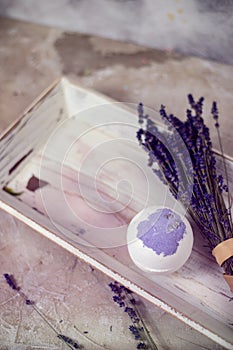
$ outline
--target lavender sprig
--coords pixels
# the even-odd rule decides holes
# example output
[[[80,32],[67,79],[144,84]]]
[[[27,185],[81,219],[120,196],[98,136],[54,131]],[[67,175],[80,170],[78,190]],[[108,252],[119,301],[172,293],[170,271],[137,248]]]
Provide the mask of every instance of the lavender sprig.
[[[26,305],[27,305],[31,306],[50,328],[54,331],[58,338],[66,344],[69,348],[73,350],[76,349],[82,349],[82,347],[76,342],[70,338],[64,335],[59,333],[54,326],[50,323],[42,312],[36,307],[35,302],[30,299],[22,292],[20,287],[18,287],[18,286],[14,277],[14,276],[7,273],[3,274],[3,275],[8,286],[15,291],[17,291],[19,294],[23,299]]]
[[[81,349],[81,348],[77,342],[70,338],[62,334],[58,334],[57,337],[67,344],[71,345],[74,349]]]
[[[229,191],[227,171],[219,129],[219,116],[216,102],[214,101],[211,110],[218,136],[225,174],[226,183],[222,175],[217,174],[216,165],[216,160],[213,151],[208,127],[205,125],[203,117],[203,104],[204,98],[202,97],[196,102],[190,93],[188,99],[191,108],[186,111],[187,118],[184,122],[180,120],[172,114],[168,115],[165,106],[161,105],[160,114],[168,129],[160,133],[154,121],[144,114],[143,106],[140,102],[138,109],[139,123],[142,125],[136,134],[140,144],[148,154],[149,165],[162,182],[168,186],[173,196],[182,203],[191,217],[200,228],[202,233],[207,240],[211,251],[221,242],[233,237],[233,228],[231,212],[232,201]],[[184,145],[183,149],[188,150],[189,158],[191,161],[190,167],[185,155],[182,160],[182,147],[179,147],[177,139],[173,134],[178,132]],[[226,274],[233,275],[233,259],[231,256],[223,265]],[[228,202],[226,206],[223,195],[224,191],[228,197]],[[174,157],[178,152],[179,155],[175,160]]]
[[[4,278],[5,278],[6,282],[9,286],[12,289],[18,291],[20,291],[20,287],[18,287],[13,275],[8,275],[10,274],[7,273],[3,274]]]
[[[136,301],[134,297],[132,292],[127,288],[121,285],[116,282],[108,284],[114,294],[113,301],[118,304],[119,307],[124,309],[124,312],[126,312],[130,318],[132,323],[129,327],[129,329],[134,338],[137,342],[137,346],[136,349],[143,349],[158,350],[158,349],[153,340],[148,329],[147,328],[143,319],[140,315],[136,305]]]

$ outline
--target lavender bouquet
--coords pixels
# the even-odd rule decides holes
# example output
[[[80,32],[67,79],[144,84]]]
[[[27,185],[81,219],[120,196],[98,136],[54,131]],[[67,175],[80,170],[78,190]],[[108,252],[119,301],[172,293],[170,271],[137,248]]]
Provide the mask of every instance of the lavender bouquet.
[[[229,191],[227,171],[219,129],[219,119],[217,106],[216,102],[213,102],[211,112],[214,119],[219,141],[224,171],[225,182],[222,175],[217,173],[215,156],[213,152],[209,131],[203,120],[203,104],[204,98],[202,97],[196,103],[190,93],[188,100],[191,108],[186,111],[187,118],[184,122],[173,115],[168,115],[164,106],[162,105],[160,110],[160,114],[168,129],[160,133],[158,126],[144,112],[143,105],[140,103],[138,107],[139,122],[141,126],[137,133],[137,137],[141,146],[145,149],[149,156],[149,165],[162,182],[166,184],[174,197],[181,202],[186,209],[188,214],[199,227],[219,265],[223,267],[224,271],[224,277],[233,292],[233,226],[231,212],[231,197]],[[181,142],[185,146],[188,156],[184,154]],[[174,137],[174,133],[178,133],[180,137]]]

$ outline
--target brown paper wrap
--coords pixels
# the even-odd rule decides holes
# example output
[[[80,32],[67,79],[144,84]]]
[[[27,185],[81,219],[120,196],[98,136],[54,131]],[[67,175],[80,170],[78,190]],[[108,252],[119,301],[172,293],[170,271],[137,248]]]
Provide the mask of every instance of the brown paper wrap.
[[[232,256],[233,256],[233,238],[231,238],[224,241],[219,244],[212,250],[212,254],[213,254],[217,262],[220,266],[229,258]]]
[[[212,251],[212,253],[216,260],[219,265],[222,266],[223,263],[232,256],[233,256],[233,237],[222,242],[215,247]],[[233,291],[233,275],[231,275],[223,274],[225,280],[229,286],[231,291],[232,293]]]

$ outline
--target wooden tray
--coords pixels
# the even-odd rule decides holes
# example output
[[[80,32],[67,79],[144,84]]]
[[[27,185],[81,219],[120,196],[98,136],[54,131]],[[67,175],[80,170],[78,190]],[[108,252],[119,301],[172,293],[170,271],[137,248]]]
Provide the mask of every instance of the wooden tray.
[[[226,348],[233,349],[232,315],[233,305],[230,301],[232,295],[222,276],[222,272],[207,249],[203,247],[203,241],[197,233],[190,260],[177,272],[166,276],[159,276],[142,272],[131,262],[126,245],[126,234],[127,226],[133,216],[147,205],[175,205],[166,187],[159,182],[147,165],[147,155],[139,147],[135,136],[138,126],[136,111],[95,93],[73,85],[63,77],[39,97],[27,111],[1,136],[0,143],[1,154],[0,175],[1,186],[0,197],[0,207],[24,222],[37,231],[140,295]],[[231,177],[233,163],[229,160],[228,165]]]

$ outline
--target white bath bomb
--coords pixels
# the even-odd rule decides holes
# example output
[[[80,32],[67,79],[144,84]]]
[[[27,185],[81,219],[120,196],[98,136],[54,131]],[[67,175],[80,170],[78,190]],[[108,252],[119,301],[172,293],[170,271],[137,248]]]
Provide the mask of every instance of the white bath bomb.
[[[127,243],[129,254],[134,263],[141,269],[148,272],[152,272],[160,274],[164,274],[173,272],[179,269],[187,260],[191,254],[193,243],[193,232],[188,220],[176,212],[169,208],[148,207],[140,212],[133,218],[128,227],[127,234]]]

